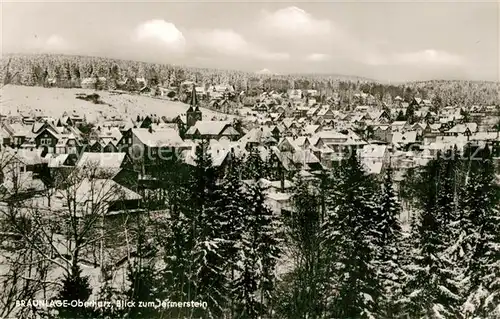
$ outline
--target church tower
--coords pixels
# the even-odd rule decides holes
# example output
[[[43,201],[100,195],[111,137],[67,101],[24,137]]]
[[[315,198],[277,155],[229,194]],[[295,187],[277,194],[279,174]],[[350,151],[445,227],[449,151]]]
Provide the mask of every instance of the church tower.
[[[199,108],[198,103],[198,101],[196,93],[195,85],[193,85],[191,95],[190,106],[187,112],[186,111],[187,122],[187,126],[190,127],[195,125],[197,121],[201,121],[202,119],[202,113]]]

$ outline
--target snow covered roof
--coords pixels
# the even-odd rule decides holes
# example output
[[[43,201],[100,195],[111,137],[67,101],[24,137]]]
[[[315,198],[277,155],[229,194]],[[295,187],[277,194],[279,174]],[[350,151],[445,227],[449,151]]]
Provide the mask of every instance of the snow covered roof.
[[[101,168],[120,168],[125,160],[126,154],[121,152],[109,153],[98,153],[84,152],[75,166],[80,167],[93,166]]]
[[[122,134],[119,128],[115,127],[106,127],[108,128],[103,128],[99,133],[99,137],[102,138],[111,138],[115,140],[120,140],[122,136]]]
[[[209,147],[207,151],[211,157],[212,161],[212,165],[215,167],[219,167],[224,161],[228,156],[232,148],[216,147]],[[188,150],[184,150],[182,153],[185,163],[192,166],[196,166],[196,146],[194,146]]]
[[[392,143],[395,144],[404,144],[413,143],[416,141],[417,133],[416,131],[409,131],[404,133],[398,132],[394,132],[392,136]]]
[[[447,131],[447,132],[452,133],[465,133],[468,128],[472,134],[473,133],[477,131],[477,123],[471,122],[473,123],[469,123],[459,124],[455,125],[454,127]]]
[[[377,145],[371,144],[369,145],[365,145],[362,149],[360,153],[361,158],[383,158],[385,155],[387,150],[387,146],[385,145]]]
[[[57,155],[49,158],[48,165],[49,168],[55,168],[62,167],[64,162],[65,162],[69,155],[70,154],[59,154]]]
[[[486,140],[493,140],[500,141],[500,136],[499,132],[475,132],[477,133],[473,133],[470,137],[470,140],[479,140],[477,141]]]
[[[331,109],[329,108],[331,107],[322,107],[320,111],[316,114],[319,116],[323,116],[327,114],[328,112],[332,113]]]
[[[136,128],[132,129],[132,133],[145,145],[149,147],[161,147],[182,146],[185,144],[178,132],[174,129],[168,128],[157,130],[152,130],[144,128]]]
[[[304,134],[309,135],[315,134],[316,132],[320,127],[320,125],[309,124],[304,127]]]
[[[74,192],[77,203],[84,203],[88,202],[99,203],[108,203],[125,200],[138,200],[142,199],[142,196],[110,179],[90,179],[86,178],[69,187]],[[64,201],[64,195],[66,194],[66,190],[59,191],[60,195],[56,194],[56,200],[59,196],[60,201]],[[62,202],[58,204],[62,206]]]
[[[45,162],[43,157],[41,155],[43,150],[41,149],[34,150],[22,149],[8,149],[8,153],[9,151],[13,156],[26,165],[32,165],[41,164]]]
[[[226,121],[197,121],[195,125],[189,129],[187,133],[185,134],[195,134],[196,130],[202,135],[217,135],[221,134],[224,129],[229,125],[231,124],[230,122]],[[231,136],[233,133],[235,132],[231,132]]]

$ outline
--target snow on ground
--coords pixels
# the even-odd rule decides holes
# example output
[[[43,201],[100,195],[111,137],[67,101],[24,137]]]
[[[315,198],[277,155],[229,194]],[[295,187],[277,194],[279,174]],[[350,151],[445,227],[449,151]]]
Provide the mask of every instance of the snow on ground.
[[[123,116],[127,114],[134,119],[138,115],[156,114],[158,116],[174,117],[178,115],[184,115],[189,106],[185,103],[138,95],[128,94],[118,94],[106,91],[98,91],[87,89],[71,88],[73,89],[35,87],[7,85],[0,89],[0,113],[3,115],[14,115],[19,111],[28,113],[40,109],[42,114],[50,117],[59,118],[66,110],[69,114],[74,110],[83,116],[85,114],[88,121],[95,121],[96,118],[100,118],[104,115],[113,116]],[[89,94],[96,93],[100,95],[102,101],[111,105],[97,104],[75,98],[77,93],[82,93]],[[202,108],[203,120],[211,120],[214,116],[220,119],[228,118],[229,120],[235,116],[225,114]]]

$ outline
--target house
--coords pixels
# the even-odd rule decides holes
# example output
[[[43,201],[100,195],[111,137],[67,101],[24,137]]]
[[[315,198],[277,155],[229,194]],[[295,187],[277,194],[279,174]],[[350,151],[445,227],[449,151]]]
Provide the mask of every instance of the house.
[[[144,174],[149,174],[151,166],[158,160],[174,160],[180,153],[184,149],[189,148],[179,135],[177,130],[169,128],[155,130],[151,127],[147,129],[143,128],[133,128],[124,132],[122,137],[117,144],[117,149],[121,152],[127,152],[130,157],[136,166],[136,170],[140,171]]]
[[[394,132],[399,132],[403,131],[404,126],[406,125],[406,121],[393,121],[395,122],[391,123],[391,130]]]
[[[275,107],[275,112],[277,113],[284,114],[285,112],[285,108],[283,106],[279,105],[280,106]]]
[[[74,210],[77,217],[84,217],[92,207],[101,207],[104,209],[103,214],[107,221],[117,215],[126,212],[134,212],[139,211],[140,203],[143,197],[126,186],[121,185],[113,180],[109,179],[89,178],[84,178],[83,180],[79,180],[75,183],[73,183],[67,187],[74,196],[75,207]],[[51,209],[55,211],[67,208],[67,202],[66,189],[54,193],[51,199]]]
[[[307,111],[306,116],[309,118],[311,118],[317,114],[320,109],[319,107],[313,107],[311,108]]]
[[[227,137],[231,141],[237,140],[239,137],[239,133],[235,130],[230,122],[226,121],[197,121],[195,125],[189,128],[185,135],[188,139],[214,139],[218,140],[223,137]]]
[[[299,118],[306,117],[307,115],[308,110],[309,112],[309,107],[304,106],[300,106],[296,108],[293,113],[294,117]]]
[[[125,91],[134,91],[138,90],[141,86],[140,85],[136,80],[137,79],[130,77],[128,77],[123,80],[117,81],[117,89]]]
[[[415,131],[409,131],[404,133],[400,132],[393,132],[392,134],[392,138],[391,143],[397,147],[395,148],[407,149],[407,148],[412,146],[413,145],[417,142],[417,132]]]
[[[303,129],[303,134],[307,136],[311,136],[317,133],[321,130],[321,125],[309,124],[311,125],[306,125]]]
[[[277,126],[263,126],[261,127],[257,127],[252,129],[243,136],[238,142],[243,149],[249,150],[255,147],[266,145],[268,146],[272,146],[277,144],[280,137],[280,132]]]
[[[379,125],[373,128],[373,137],[378,140],[382,141],[389,142],[392,140],[392,132],[389,125]]]
[[[77,154],[79,149],[82,145],[78,139],[72,134],[68,134],[70,135],[60,135],[60,139],[57,142],[55,146],[55,153],[58,154]]]
[[[106,87],[107,79],[104,77],[99,77],[95,76],[97,77],[91,77],[85,78],[81,80],[81,87],[85,89],[102,89]]]
[[[127,154],[122,152],[114,153],[98,153],[84,152],[76,164],[76,168],[83,170],[91,174],[94,178],[104,178],[112,180],[123,186],[133,189],[136,187],[136,183],[138,176],[138,172],[134,171],[132,160]]]
[[[369,118],[374,121],[381,123],[386,123],[390,122],[391,118],[389,113],[387,111],[383,110],[379,111],[371,112],[368,112],[368,114]]]
[[[140,89],[139,88],[139,93],[142,95],[154,95],[155,91],[156,90],[154,90],[150,87],[146,85],[144,86]]]
[[[0,147],[1,149],[1,146],[10,146],[11,144],[11,136],[6,129],[2,126],[0,126]]]
[[[46,157],[48,161],[48,168],[50,176],[50,179],[53,185],[59,185],[64,182],[67,178],[74,170],[74,168],[78,160],[77,154],[47,154]]]
[[[90,152],[98,153],[103,152],[105,146],[106,145],[102,143],[101,140],[95,140],[90,143],[87,151]]]
[[[333,120],[335,117],[335,115],[333,111],[330,107],[331,106],[322,106],[322,107],[316,115],[326,120]]]
[[[410,103],[409,106],[417,107],[417,108],[421,106],[422,104],[423,106],[423,100],[421,98],[415,97],[414,97]]]
[[[221,101],[219,105],[218,110],[223,113],[229,113],[229,112],[232,108],[231,104],[230,104],[229,100],[225,99]]]
[[[298,89],[290,89],[292,90],[288,90],[288,97],[292,100],[298,100],[302,99],[304,94],[303,94],[302,90]]]
[[[446,131],[445,130],[445,135],[448,136],[457,136],[461,135],[466,136],[470,136],[475,133],[477,132],[477,123],[465,123],[463,124],[458,124],[454,126],[450,129]]]
[[[384,167],[387,162],[388,156],[389,154],[387,145],[377,145],[369,144],[371,145],[366,145],[361,149],[359,153],[360,161],[362,165],[365,169],[368,174],[381,174]]]
[[[3,151],[2,156],[3,161],[0,173],[0,183],[2,191],[6,192],[6,194],[34,194],[39,191],[43,191],[45,188],[44,183],[39,179],[48,175],[48,171],[46,169],[47,164],[43,157],[40,150],[12,149],[8,148]]]
[[[56,146],[60,138],[60,133],[52,127],[48,126],[41,130],[35,137],[35,143],[37,148],[42,148],[46,151],[44,152],[52,153],[56,153]]]

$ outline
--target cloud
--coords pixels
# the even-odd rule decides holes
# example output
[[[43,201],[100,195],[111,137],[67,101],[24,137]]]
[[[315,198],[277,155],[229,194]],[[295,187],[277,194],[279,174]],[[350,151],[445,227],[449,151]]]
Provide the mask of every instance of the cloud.
[[[325,61],[330,59],[330,55],[322,53],[312,53],[307,56],[306,55],[306,60],[309,61],[316,62]]]
[[[332,28],[330,21],[326,20],[317,19],[304,10],[294,6],[291,6],[286,8],[280,9],[274,12],[268,12],[264,11],[261,21],[261,26],[267,30],[277,32],[281,35],[293,36],[302,35],[322,35],[329,34]]]
[[[387,54],[383,54],[376,52],[369,53],[364,58],[364,62],[369,65],[376,66],[392,65],[409,66],[460,66],[464,64],[464,60],[461,56],[444,51],[430,49],[424,50],[410,52],[399,52]]]
[[[54,34],[52,35],[46,39],[44,47],[47,49],[54,50],[63,50],[67,48],[67,43],[61,36]]]
[[[398,53],[394,55],[394,61],[398,64],[412,64],[414,65],[423,64],[454,65],[460,65],[464,62],[461,56],[450,53],[443,51],[429,49],[420,51],[407,53]]]
[[[272,52],[256,44],[250,43],[240,34],[231,29],[213,29],[215,30],[203,31],[198,31],[193,34],[193,38],[198,46],[211,52],[221,55],[235,57],[241,57],[254,58],[264,60],[272,60],[276,61],[289,59],[289,54],[282,52]]]
[[[72,46],[61,36],[56,34],[53,34],[47,37],[39,37],[37,36],[30,40],[26,43],[26,48],[32,51],[43,53],[65,53],[69,52]]]
[[[158,44],[170,50],[180,52],[184,50],[186,45],[186,40],[182,32],[172,23],[162,20],[149,20],[137,26],[134,33],[134,39],[141,42],[147,42],[153,44]]]

